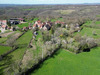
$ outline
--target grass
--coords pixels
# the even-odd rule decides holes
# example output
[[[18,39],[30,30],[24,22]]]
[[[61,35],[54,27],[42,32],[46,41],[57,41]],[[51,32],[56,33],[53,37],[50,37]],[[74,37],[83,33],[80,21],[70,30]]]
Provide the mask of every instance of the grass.
[[[100,29],[100,21],[87,21],[83,26],[89,27],[93,28]]]
[[[26,10],[36,10],[36,8],[30,8],[28,9],[23,9]]]
[[[76,10],[57,10],[53,12],[59,12],[61,14],[69,14],[75,11]]]
[[[86,35],[90,37],[92,37],[96,39],[99,39],[100,37],[100,28],[99,30],[100,24],[99,26],[100,22],[100,21],[92,22],[94,21],[88,21],[83,25],[83,29],[80,31],[82,32],[76,33],[73,35],[80,34],[81,36]],[[97,35],[93,35],[93,32],[97,33],[95,34]],[[89,26],[89,27],[88,28],[88,26]]]
[[[16,25],[20,28],[27,27],[28,27],[28,23],[23,23],[21,24]]]
[[[39,30],[38,32],[38,36],[37,34],[36,39],[37,41],[33,41],[33,45],[37,46],[36,47],[36,53],[33,54],[37,55],[36,54],[38,55],[41,51],[42,54],[41,50],[41,46],[39,46],[43,44],[43,43],[42,39],[41,41],[38,41],[38,40],[42,38],[42,34]]]
[[[28,22],[34,24],[35,22],[36,21],[40,19],[38,18],[34,18],[33,20],[29,20]]]
[[[79,54],[75,54],[71,53],[70,52],[63,49],[61,49],[55,53],[55,55],[51,57],[47,60],[43,62],[44,63],[40,65],[38,69],[37,69],[33,72],[28,75],[99,75],[100,73],[100,67],[99,69],[100,61],[100,47],[96,47],[98,48],[92,48],[90,52],[84,52]],[[93,28],[87,27],[84,26],[84,27],[81,32],[75,33],[75,35],[78,34],[82,35],[82,36],[86,34],[87,36],[92,37],[97,39],[100,38],[99,31],[100,33],[100,29]],[[92,22],[93,21],[89,21],[84,25],[90,25]],[[97,35],[94,36],[92,32],[95,31]],[[99,24],[98,22],[95,24]]]
[[[56,19],[51,19],[51,22],[54,22],[58,20],[59,21],[63,21],[63,18],[60,18]]]
[[[96,21],[95,24],[100,24],[100,21]]]
[[[6,41],[12,36],[17,33],[23,33],[19,31],[13,31],[15,32],[11,34],[6,37],[4,37],[0,38],[0,43],[5,44],[6,44]],[[5,33],[4,32],[4,34],[5,34]]]
[[[10,65],[15,62],[14,61],[16,62],[17,61],[17,62],[20,62],[23,57],[23,55],[24,53],[27,49],[29,43],[32,37],[32,32],[30,31],[27,32],[22,36],[16,42],[18,44],[19,48],[12,52],[12,53],[11,53],[2,60],[0,64],[0,68],[1,70],[0,70],[0,75],[3,75],[3,73],[4,73],[5,69]],[[4,49],[8,47],[3,48],[2,52]],[[16,65],[18,65],[18,63]],[[1,48],[0,48],[1,49]],[[7,49],[8,50],[8,49]],[[0,50],[1,51],[1,50]],[[1,52],[0,52],[1,53]]]
[[[27,32],[21,37],[17,40],[17,43],[20,48],[19,48],[15,51],[8,55],[14,56],[13,57],[13,59],[18,60],[20,60],[22,57],[27,48],[30,41],[32,37],[32,33],[33,32],[29,31]]]
[[[100,17],[100,15],[96,15],[96,17]]]
[[[84,27],[81,32],[75,34],[75,35],[78,34],[83,35],[81,36],[86,35],[88,35],[86,36],[92,37],[97,39],[100,38],[100,29],[91,28],[87,27]],[[94,30],[97,35],[93,35],[93,32]]]
[[[11,47],[4,46],[0,46],[0,55],[1,55],[12,49]]]
[[[7,37],[2,37],[4,38],[0,38],[0,43],[4,43],[7,39]]]
[[[47,60],[42,64],[41,64],[40,68],[34,71],[35,72],[30,74],[33,75],[99,75],[100,73],[100,66],[99,68],[100,62],[100,47],[92,49],[91,50],[90,52],[86,52],[78,54],[77,55],[69,52],[65,50],[62,50],[62,49],[57,52],[52,58],[50,58]]]

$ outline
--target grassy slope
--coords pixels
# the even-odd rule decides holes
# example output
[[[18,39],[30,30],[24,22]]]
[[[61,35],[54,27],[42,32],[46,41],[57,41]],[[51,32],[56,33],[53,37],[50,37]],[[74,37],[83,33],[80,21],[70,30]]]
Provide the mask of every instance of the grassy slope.
[[[69,52],[65,50],[61,50],[57,52],[60,54],[53,56],[55,57],[50,58],[44,62],[41,66],[41,68],[35,71],[32,75],[99,75],[100,73],[100,66],[99,68],[100,62],[100,47],[97,48],[93,49],[92,48],[91,52],[82,53],[78,54],[77,55]]]
[[[100,47],[92,49],[91,50],[90,52],[82,53],[76,55],[65,50],[61,50],[56,53],[60,53],[58,55],[54,55],[54,57],[50,58],[44,62],[38,70],[34,70],[36,71],[30,75],[99,75],[100,73],[100,67],[99,69],[100,62],[100,58],[99,60],[100,56]],[[86,27],[84,27],[84,28],[81,32],[77,33],[74,34],[79,34],[83,35],[87,34],[85,35],[96,38],[100,38],[100,35],[94,36],[92,33],[93,30],[95,30],[98,35],[100,31],[99,29],[98,29]],[[86,25],[89,25],[93,22],[89,21],[91,22],[87,22]],[[96,24],[99,24],[99,22],[96,22]]]
[[[27,32],[17,40],[18,46],[21,48],[19,48],[13,52],[11,53],[6,57],[5,58],[5,59],[0,62],[0,75],[3,75],[2,73],[3,73],[4,70],[5,72],[6,67],[10,65],[12,63],[14,62],[12,61],[20,61],[22,59],[23,55],[26,50],[29,43],[32,37],[32,33],[33,32],[29,31]]]
[[[78,34],[82,35],[86,35],[90,37],[96,38],[100,38],[100,29],[91,28],[87,27],[84,27],[81,32],[77,33]],[[95,31],[97,35],[93,35],[93,31]]]
[[[0,46],[0,55],[5,53],[10,50],[11,50],[11,47],[4,46]],[[21,33],[18,31],[16,31],[12,34],[11,34],[7,37],[0,38],[0,43],[6,43],[6,40],[14,34],[17,33]]]
[[[22,24],[18,24],[18,26],[19,28],[28,27],[28,23],[24,23]]]
[[[83,26],[84,28],[80,31],[82,32],[76,33],[74,35],[78,34],[83,35],[88,35],[86,36],[92,37],[96,39],[100,38],[100,29],[87,27],[85,26],[90,26],[92,23],[92,21],[87,21]],[[95,28],[97,25],[100,26],[100,21],[96,21],[95,24]],[[93,33],[94,32],[98,35],[93,35]]]
[[[7,37],[2,37],[4,38],[0,38],[0,43],[4,43],[7,39]]]
[[[20,48],[10,54],[11,55],[13,56],[13,59],[18,60],[20,60],[22,57],[27,48],[28,45],[32,37],[32,33],[33,32],[29,31],[25,33],[22,37],[17,40],[17,42]]]
[[[6,44],[7,39],[11,37],[13,35],[17,33],[23,33],[19,31],[13,31],[15,32],[11,34],[6,37],[4,37],[0,38],[0,43]],[[4,32],[4,34],[5,34],[5,33]]]
[[[34,18],[33,20],[27,21],[27,23],[18,24],[18,26],[19,28],[28,27],[30,22],[31,23],[33,24],[36,20],[37,22],[38,18]]]
[[[11,50],[11,47],[0,46],[0,55],[1,55],[5,53],[10,50]]]

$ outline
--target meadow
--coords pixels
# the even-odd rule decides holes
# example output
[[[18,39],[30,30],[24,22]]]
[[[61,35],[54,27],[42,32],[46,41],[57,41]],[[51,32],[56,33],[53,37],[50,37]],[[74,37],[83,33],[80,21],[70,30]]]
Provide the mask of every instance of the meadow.
[[[23,24],[18,24],[18,26],[19,28],[28,27],[28,23],[21,23]]]
[[[41,64],[39,69],[36,70],[32,73],[29,75],[99,75],[100,73],[100,67],[99,69],[100,62],[99,64],[100,60],[100,47],[95,48],[91,49],[91,50],[90,52],[86,52],[78,54],[74,54],[69,52],[69,51],[61,49],[52,57],[51,57],[42,64]]]
[[[0,63],[0,75],[2,75],[4,71],[10,66],[11,63],[13,63],[13,64],[15,63],[17,66],[23,57],[23,56],[26,50],[27,50],[28,45],[32,37],[32,32],[30,30],[28,31],[22,36],[19,39],[17,39],[16,43],[18,45],[18,49],[16,49],[16,50],[7,55]],[[9,51],[9,49],[12,49],[10,47],[6,47],[5,46],[3,47],[3,46],[0,46],[0,55],[5,53],[5,52]],[[16,62],[16,63],[15,62]]]
[[[0,46],[0,55],[1,55],[7,52],[8,51],[9,51],[13,48],[10,47]]]
[[[34,71],[29,74],[30,75],[99,75],[100,73],[100,67],[99,69],[100,62],[99,64],[100,60],[100,47],[95,47],[97,48],[93,48],[89,51],[91,52],[83,52],[78,54],[74,54],[68,51],[69,50],[62,49],[58,50],[55,54],[40,65],[39,68],[38,68]],[[93,22],[91,21],[87,21],[82,27],[84,28],[79,32],[75,33],[74,35],[80,34],[82,36],[87,35],[89,37],[93,37],[95,39],[99,39],[100,37],[100,29],[96,28],[90,27]],[[98,22],[97,20],[94,25],[96,26],[97,25],[100,26],[99,24],[100,24],[99,20]],[[93,32],[94,30],[97,35],[93,35]]]

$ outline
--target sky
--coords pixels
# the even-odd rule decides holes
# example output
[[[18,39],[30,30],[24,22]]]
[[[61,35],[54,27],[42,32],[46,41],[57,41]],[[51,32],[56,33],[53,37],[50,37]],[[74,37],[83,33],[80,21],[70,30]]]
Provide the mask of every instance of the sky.
[[[74,4],[87,3],[100,3],[100,0],[0,0],[0,4]]]

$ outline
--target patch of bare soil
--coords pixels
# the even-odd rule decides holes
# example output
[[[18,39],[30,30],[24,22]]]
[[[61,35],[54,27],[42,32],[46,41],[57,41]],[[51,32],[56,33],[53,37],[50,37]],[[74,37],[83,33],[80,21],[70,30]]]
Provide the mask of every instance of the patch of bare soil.
[[[27,50],[24,55],[21,63],[22,64],[21,67],[27,67],[27,66],[29,63],[29,61],[33,60],[33,54],[32,50]]]
[[[5,37],[6,37],[14,33],[15,32],[7,32],[9,33],[4,33],[0,35],[0,36]]]
[[[14,39],[17,39],[21,34],[22,33],[17,33],[13,35]]]

